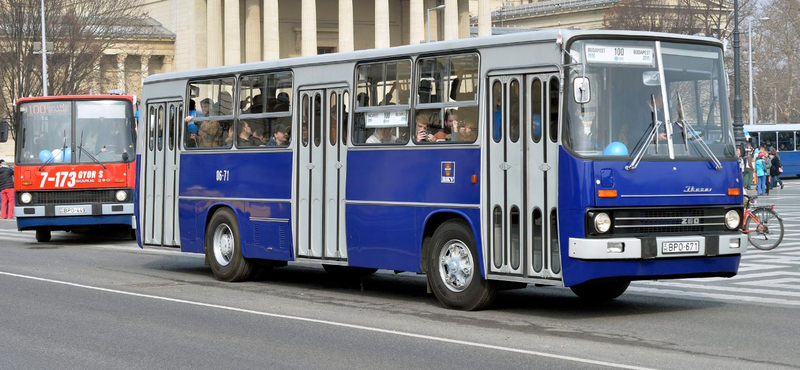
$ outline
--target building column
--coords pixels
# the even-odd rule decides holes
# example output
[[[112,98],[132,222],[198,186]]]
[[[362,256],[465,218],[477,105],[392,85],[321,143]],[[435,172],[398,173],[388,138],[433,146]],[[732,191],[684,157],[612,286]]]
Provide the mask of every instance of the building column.
[[[346,52],[354,50],[354,31],[353,8],[353,0],[339,0],[339,27],[338,31],[339,37],[339,52]]]
[[[261,49],[261,32],[259,0],[246,0],[245,29],[245,62],[251,62],[260,61],[262,56]]]
[[[302,15],[301,38],[302,46],[301,50],[302,56],[308,56],[317,55],[317,35],[316,0],[302,0],[301,11]]]
[[[239,7],[239,0],[224,0],[225,11],[224,12],[224,65],[232,65],[241,63],[241,36],[240,27],[241,23]]]
[[[478,37],[491,36],[492,34],[492,22],[491,15],[490,0],[478,0]]]
[[[390,46],[389,21],[389,7],[388,0],[375,0],[375,13],[374,17],[375,23],[374,31],[375,35],[375,48],[386,48]]]
[[[163,64],[162,66],[163,72],[171,72],[175,71],[174,66],[174,56],[172,55],[165,55],[163,58]]]
[[[445,0],[444,19],[444,40],[452,40],[458,38],[458,0]]]
[[[141,69],[141,82],[143,83],[145,79],[149,74],[149,64],[150,56],[148,55],[142,55],[141,57],[140,55]]]
[[[125,62],[128,55],[123,53],[121,54],[117,54],[116,59],[117,57],[117,89],[125,91]]]
[[[224,61],[223,56],[223,39],[222,16],[222,0],[207,0],[206,34],[207,44],[207,67],[222,66]]]
[[[409,25],[409,42],[411,45],[418,44],[425,39],[424,11],[425,12],[423,0],[410,0],[409,13],[410,18]]]
[[[470,25],[469,0],[458,0],[458,38],[470,38]]]
[[[263,47],[264,51],[263,58],[265,60],[274,60],[280,58],[280,42],[279,13],[279,9],[278,0],[263,0],[264,16],[264,36]]]

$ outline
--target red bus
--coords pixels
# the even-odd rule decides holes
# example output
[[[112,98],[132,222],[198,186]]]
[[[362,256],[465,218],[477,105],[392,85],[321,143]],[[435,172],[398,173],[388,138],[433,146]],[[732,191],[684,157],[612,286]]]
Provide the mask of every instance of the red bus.
[[[98,227],[125,228],[132,231],[134,227],[133,191],[135,182],[135,97],[122,95],[89,95],[85,96],[58,96],[22,98],[17,101],[15,110],[16,146],[14,181],[16,191],[14,212],[19,230],[35,230],[37,242],[48,242],[52,231],[81,231]]]

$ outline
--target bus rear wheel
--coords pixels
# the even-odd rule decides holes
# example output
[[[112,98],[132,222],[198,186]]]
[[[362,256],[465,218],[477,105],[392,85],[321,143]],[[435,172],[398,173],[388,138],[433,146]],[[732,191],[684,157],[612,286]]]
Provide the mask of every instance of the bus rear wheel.
[[[472,232],[466,223],[462,221],[450,221],[443,224],[436,230],[431,239],[431,246],[427,257],[428,261],[427,279],[430,286],[435,295],[442,305],[448,308],[463,310],[480,310],[491,304],[498,290],[494,282],[486,280],[481,274],[478,256]]]
[[[247,259],[242,256],[240,233],[235,215],[230,209],[219,209],[212,217],[207,227],[205,237],[206,257],[214,274],[219,280],[231,282],[244,281],[252,277],[256,270],[255,262]]]
[[[623,294],[627,289],[630,283],[629,280],[615,280],[603,280],[586,282],[570,287],[574,294],[575,294],[582,299],[593,302],[599,302],[612,300]]]
[[[37,230],[36,231],[36,240],[39,242],[49,242],[51,239],[51,231],[49,230],[43,230],[39,229]]]

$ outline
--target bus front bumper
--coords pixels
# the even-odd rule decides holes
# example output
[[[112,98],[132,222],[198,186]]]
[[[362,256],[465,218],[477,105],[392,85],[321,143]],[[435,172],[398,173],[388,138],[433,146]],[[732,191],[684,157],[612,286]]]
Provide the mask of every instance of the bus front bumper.
[[[673,258],[682,257],[715,256],[743,254],[747,248],[747,237],[743,234],[727,234],[723,235],[697,236],[641,237],[591,239],[577,238],[569,238],[569,257],[587,260],[638,259]]]
[[[133,203],[126,203],[104,204],[95,203],[91,204],[61,205],[46,205],[14,206],[14,213],[17,218],[38,217],[63,217],[86,216],[123,215],[133,215],[134,211],[134,207]]]

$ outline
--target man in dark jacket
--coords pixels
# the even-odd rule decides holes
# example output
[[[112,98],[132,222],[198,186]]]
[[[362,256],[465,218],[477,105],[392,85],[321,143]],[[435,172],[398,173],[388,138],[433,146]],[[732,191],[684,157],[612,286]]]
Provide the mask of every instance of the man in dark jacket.
[[[10,219],[14,217],[13,213],[15,204],[14,196],[14,170],[8,166],[4,160],[0,159],[0,199],[2,202],[0,205],[0,218],[5,219]]]

